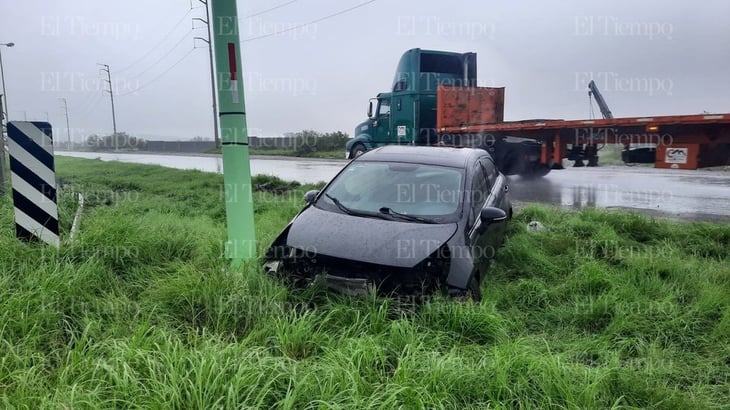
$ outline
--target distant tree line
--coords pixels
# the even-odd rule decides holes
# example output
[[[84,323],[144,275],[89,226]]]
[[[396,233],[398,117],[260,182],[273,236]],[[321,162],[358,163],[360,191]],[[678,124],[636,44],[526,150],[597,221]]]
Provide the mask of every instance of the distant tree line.
[[[322,133],[312,130],[304,130],[296,133],[286,133],[284,136],[293,139],[292,145],[296,154],[300,156],[305,156],[320,151],[327,151],[344,150],[349,134],[339,131]]]
[[[286,133],[283,138],[271,137],[261,138],[260,143],[254,147],[264,151],[268,149],[289,151],[298,156],[310,156],[318,152],[344,151],[349,134],[339,131],[322,133],[312,130],[303,130],[298,132]],[[108,151],[116,149],[125,151],[136,150],[146,150],[149,146],[147,139],[131,136],[125,132],[119,132],[114,135],[102,135],[93,134],[87,137],[83,146],[74,145],[78,148],[89,151]],[[204,137],[197,136],[188,140],[196,142],[207,141]]]
[[[122,150],[144,150],[148,142],[144,139],[129,135],[125,132],[119,132],[115,134],[104,136],[93,134],[86,138],[86,148],[93,151],[99,150],[99,151],[119,149]]]

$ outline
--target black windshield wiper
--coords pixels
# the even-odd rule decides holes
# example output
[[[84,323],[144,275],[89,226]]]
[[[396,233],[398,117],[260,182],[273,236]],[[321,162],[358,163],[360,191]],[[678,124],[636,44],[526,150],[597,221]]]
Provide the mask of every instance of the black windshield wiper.
[[[411,221],[419,222],[429,224],[437,224],[438,222],[434,220],[427,218],[400,213],[395,211],[390,208],[386,207],[379,208],[380,213],[388,215],[395,216]]]
[[[357,211],[350,208],[341,203],[337,198],[325,193],[325,196],[333,202],[338,208],[344,212],[349,215],[357,216],[370,217],[375,217],[383,219],[388,219],[383,215],[372,212],[367,212]]]

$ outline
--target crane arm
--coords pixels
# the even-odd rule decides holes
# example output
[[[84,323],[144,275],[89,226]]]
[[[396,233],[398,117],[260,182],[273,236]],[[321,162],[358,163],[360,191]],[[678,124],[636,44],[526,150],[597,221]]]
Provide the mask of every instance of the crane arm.
[[[614,118],[606,102],[602,96],[595,83],[592,79],[588,84],[589,90],[589,95],[592,95],[595,99],[598,105],[604,119],[610,119]]]

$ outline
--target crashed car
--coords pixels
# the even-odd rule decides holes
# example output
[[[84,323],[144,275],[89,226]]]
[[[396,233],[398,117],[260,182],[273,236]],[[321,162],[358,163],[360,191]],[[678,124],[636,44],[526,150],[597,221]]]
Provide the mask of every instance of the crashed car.
[[[487,150],[467,148],[398,146],[392,145],[370,151],[354,159],[320,191],[309,191],[304,195],[305,207],[282,231],[267,250],[264,265],[267,272],[295,286],[323,283],[334,290],[349,294],[365,294],[375,291],[381,294],[407,294],[440,291],[453,295],[470,297],[477,300],[481,298],[480,285],[505,234],[506,222],[512,215],[507,179],[499,172]]]

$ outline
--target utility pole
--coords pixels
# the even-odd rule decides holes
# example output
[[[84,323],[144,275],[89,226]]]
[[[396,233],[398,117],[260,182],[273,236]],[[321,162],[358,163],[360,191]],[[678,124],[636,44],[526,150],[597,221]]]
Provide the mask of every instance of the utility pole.
[[[221,145],[226,203],[226,212],[228,241],[226,245],[226,255],[233,260],[233,266],[239,266],[242,262],[250,261],[256,257],[256,248],[249,151],[245,108],[239,33],[236,0],[207,0],[212,2],[211,24],[213,25],[216,67],[219,77],[217,92],[222,141]]]
[[[114,143],[114,150],[116,151],[118,150],[117,139],[117,133],[115,113],[113,93],[113,86],[112,86],[110,70],[109,65],[97,63],[99,65],[103,67],[101,70],[106,72],[107,76],[107,80],[104,80],[109,84],[109,89],[108,91],[110,95],[111,103],[112,116],[113,126],[113,136],[112,136]]]
[[[208,40],[201,37],[196,37],[193,39],[200,39],[208,44],[210,71],[211,85],[212,105],[214,124],[214,132],[215,148],[221,148],[221,142],[219,132],[216,90],[213,51],[213,46],[212,26],[210,23],[209,0],[198,0],[205,5],[206,20],[199,18],[195,18],[192,20],[198,20],[206,24],[208,32]]]
[[[68,111],[67,101],[66,98],[60,98],[63,102],[63,106],[65,113],[66,122],[67,128],[67,136],[68,140],[67,144],[67,150],[71,151],[71,140],[70,129]]]
[[[5,144],[6,122],[3,105],[3,99],[4,95],[0,93],[0,196],[4,195],[5,191],[5,179],[6,181],[5,172]]]

